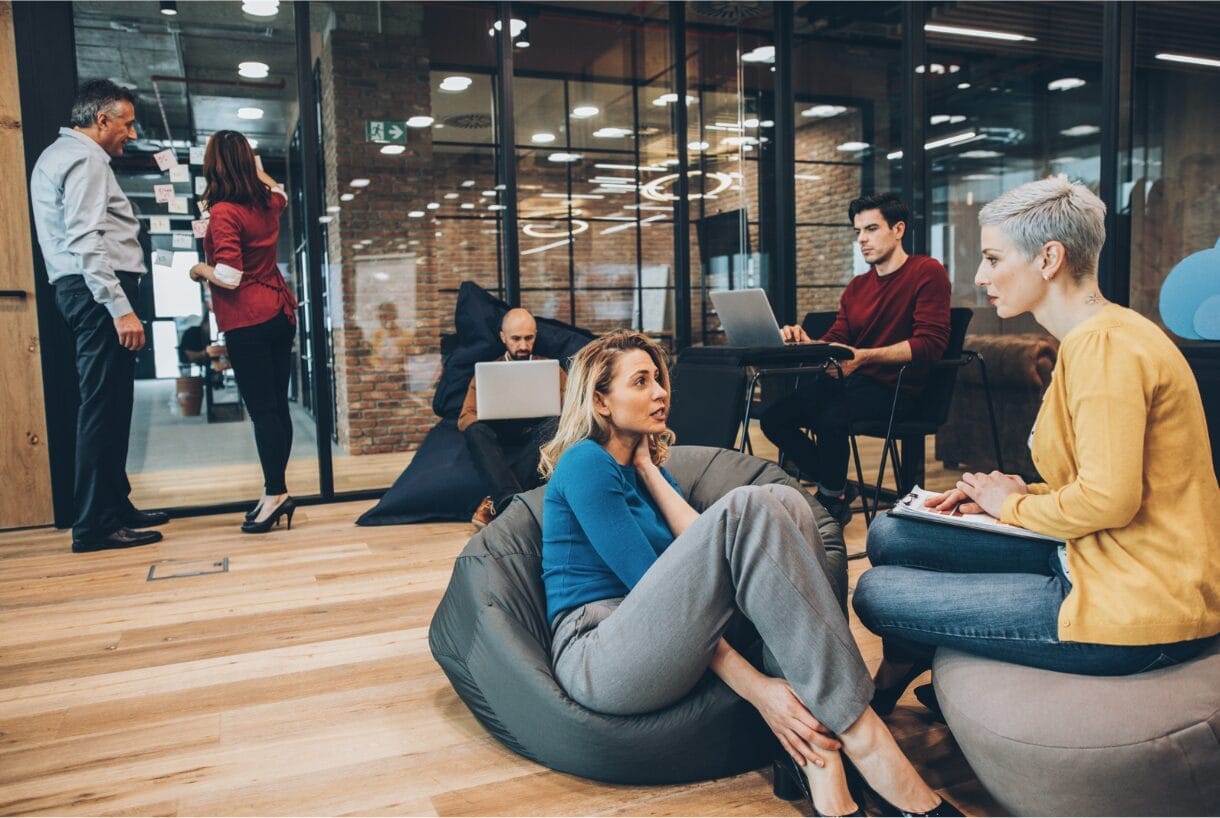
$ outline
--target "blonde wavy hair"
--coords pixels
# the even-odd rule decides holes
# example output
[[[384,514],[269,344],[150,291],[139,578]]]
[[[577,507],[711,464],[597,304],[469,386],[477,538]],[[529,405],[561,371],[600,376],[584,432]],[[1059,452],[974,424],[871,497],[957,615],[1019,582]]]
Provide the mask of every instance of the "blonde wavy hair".
[[[587,345],[575,356],[569,371],[565,397],[555,437],[541,448],[539,472],[545,480],[549,478],[562,454],[571,446],[589,438],[603,445],[611,436],[610,422],[595,410],[594,393],[608,394],[617,360],[625,353],[634,350],[642,350],[651,358],[659,374],[659,382],[666,393],[666,408],[668,413],[670,397],[670,380],[664,350],[644,333],[625,329],[610,332]],[[648,442],[652,461],[659,466],[667,460],[670,447],[675,439],[674,433],[668,429],[662,433],[649,436]]]

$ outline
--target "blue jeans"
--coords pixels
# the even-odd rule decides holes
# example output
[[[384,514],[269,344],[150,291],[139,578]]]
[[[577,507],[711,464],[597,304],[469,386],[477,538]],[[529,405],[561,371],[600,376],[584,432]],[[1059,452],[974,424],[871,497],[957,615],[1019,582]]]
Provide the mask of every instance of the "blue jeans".
[[[1061,641],[1058,637],[1058,612],[1072,585],[1061,569],[1056,546],[957,527],[897,518],[887,514],[876,518],[869,529],[867,548],[872,567],[858,579],[852,602],[860,620],[873,632],[882,636],[887,660],[928,662],[935,646],[950,647],[989,658],[1061,672],[1094,675],[1126,675],[1172,665],[1198,655],[1213,637],[1160,645],[1120,646]]]

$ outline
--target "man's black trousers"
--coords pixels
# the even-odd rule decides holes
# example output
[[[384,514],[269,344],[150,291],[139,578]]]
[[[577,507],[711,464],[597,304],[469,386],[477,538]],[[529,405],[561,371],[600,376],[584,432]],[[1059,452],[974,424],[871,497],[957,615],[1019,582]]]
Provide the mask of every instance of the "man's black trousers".
[[[498,513],[503,511],[514,495],[540,485],[541,481],[537,471],[541,446],[552,438],[556,429],[557,417],[515,420],[476,421],[464,430],[463,435],[472,458]]]

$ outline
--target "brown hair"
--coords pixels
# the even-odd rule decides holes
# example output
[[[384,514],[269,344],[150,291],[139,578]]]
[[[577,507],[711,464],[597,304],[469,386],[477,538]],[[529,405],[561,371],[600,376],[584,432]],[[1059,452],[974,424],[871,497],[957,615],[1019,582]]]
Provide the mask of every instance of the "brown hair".
[[[269,207],[271,191],[258,176],[253,151],[246,136],[231,130],[221,130],[214,133],[208,141],[204,157],[203,170],[207,185],[202,198],[210,206],[220,202],[229,202],[239,204],[255,204],[261,207]]]
[[[570,368],[561,415],[555,437],[541,448],[539,474],[548,479],[565,450],[571,446],[589,438],[602,445],[610,438],[611,428],[608,421],[594,409],[593,393],[608,394],[616,362],[625,353],[632,350],[641,350],[648,354],[658,371],[659,382],[666,393],[666,406],[668,410],[670,383],[664,350],[649,337],[637,331],[623,329],[610,332],[585,346],[575,357]],[[675,438],[674,433],[667,429],[661,433],[649,436],[649,447],[653,462],[659,466],[667,460],[669,448]]]

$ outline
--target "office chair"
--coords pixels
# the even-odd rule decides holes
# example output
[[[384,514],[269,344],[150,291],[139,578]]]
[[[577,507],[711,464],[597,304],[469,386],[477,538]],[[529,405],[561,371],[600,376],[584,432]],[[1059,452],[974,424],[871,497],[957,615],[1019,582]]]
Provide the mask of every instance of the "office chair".
[[[970,308],[959,307],[950,310],[950,337],[944,354],[940,360],[929,363],[909,363],[899,367],[890,414],[887,420],[863,420],[852,423],[850,441],[866,522],[870,523],[880,508],[882,484],[888,457],[892,464],[896,487],[900,496],[913,488],[903,477],[903,468],[897,443],[899,439],[919,438],[921,447],[926,436],[934,434],[947,419],[958,369],[975,361],[980,366],[997,465],[1000,471],[1004,470],[997,428],[985,363],[981,355],[963,348],[967,330],[974,313]],[[873,488],[871,509],[864,488],[864,480],[856,437],[861,435],[882,438],[884,442],[876,482]],[[909,417],[899,420],[895,417],[902,381],[909,368],[915,366],[927,367],[929,376],[917,405]]]

